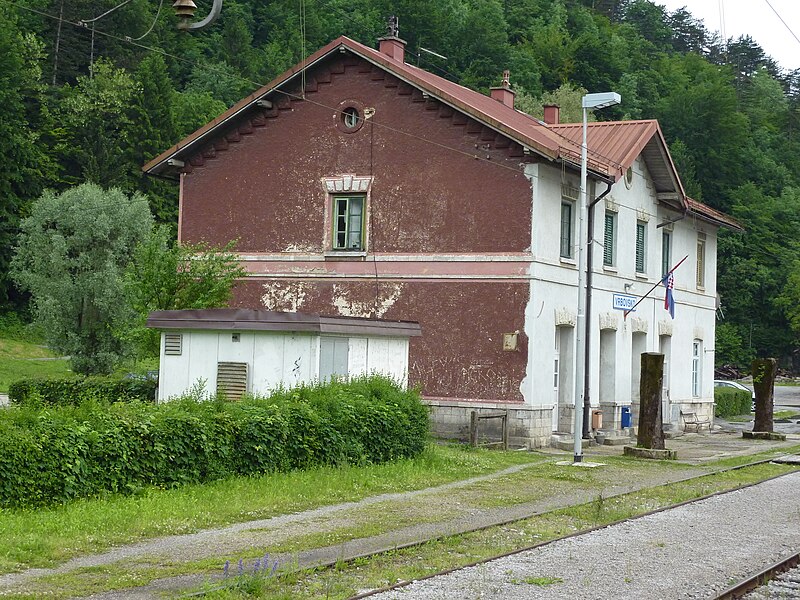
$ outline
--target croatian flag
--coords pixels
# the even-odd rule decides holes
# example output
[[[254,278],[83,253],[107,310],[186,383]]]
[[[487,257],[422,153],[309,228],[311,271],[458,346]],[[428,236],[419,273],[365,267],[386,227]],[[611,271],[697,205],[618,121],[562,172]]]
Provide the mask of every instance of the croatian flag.
[[[671,318],[674,318],[674,314],[675,304],[673,294],[674,280],[674,276],[672,272],[669,272],[662,280],[662,284],[666,287],[665,293],[664,308],[669,311]]]

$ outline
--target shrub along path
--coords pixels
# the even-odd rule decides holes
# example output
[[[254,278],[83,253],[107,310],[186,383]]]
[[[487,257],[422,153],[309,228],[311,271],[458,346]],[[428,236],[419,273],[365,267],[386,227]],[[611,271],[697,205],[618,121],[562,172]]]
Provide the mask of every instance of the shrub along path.
[[[73,559],[53,569],[36,569],[0,576],[0,594],[70,597],[110,590],[108,598],[144,598],[190,588],[220,577],[226,559],[233,575],[241,558],[249,571],[256,559],[269,552],[271,561],[277,560],[281,569],[327,565],[379,551],[393,549],[444,536],[467,532],[560,508],[605,499],[718,470],[720,466],[659,462],[635,461],[614,456],[602,456],[605,466],[597,469],[579,468],[555,464],[571,456],[559,453],[542,462],[514,466],[495,473],[422,490],[374,496],[365,499],[187,535],[165,537],[114,549],[105,553]],[[781,448],[761,443],[755,451]]]

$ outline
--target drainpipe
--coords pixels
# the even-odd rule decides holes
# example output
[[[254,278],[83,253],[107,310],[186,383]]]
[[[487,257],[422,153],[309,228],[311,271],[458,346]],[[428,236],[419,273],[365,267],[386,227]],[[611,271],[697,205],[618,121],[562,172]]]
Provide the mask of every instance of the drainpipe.
[[[597,203],[610,193],[613,183],[606,182],[607,188],[588,205],[588,211],[587,221],[588,225],[587,246],[587,254],[586,297],[585,306],[586,312],[584,336],[586,368],[584,370],[584,394],[583,429],[582,435],[583,439],[591,439],[591,433],[590,422],[591,416],[590,383],[590,352],[591,344],[590,340],[591,332],[592,283],[593,269],[593,256],[594,208]]]

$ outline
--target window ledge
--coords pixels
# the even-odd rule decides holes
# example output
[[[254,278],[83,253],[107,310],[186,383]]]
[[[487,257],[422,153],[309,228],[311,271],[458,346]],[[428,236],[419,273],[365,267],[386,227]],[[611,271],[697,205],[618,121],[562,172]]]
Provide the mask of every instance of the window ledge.
[[[329,250],[323,253],[325,260],[357,260],[364,259],[368,253],[363,250],[358,251],[338,250]]]
[[[635,275],[637,279],[644,280],[649,280],[648,274],[644,273],[637,272]]]
[[[577,261],[574,259],[561,256],[559,259],[561,263],[566,265],[573,266],[577,266]]]
[[[612,265],[603,265],[603,271],[613,273],[617,273],[618,271],[617,267],[616,267]]]

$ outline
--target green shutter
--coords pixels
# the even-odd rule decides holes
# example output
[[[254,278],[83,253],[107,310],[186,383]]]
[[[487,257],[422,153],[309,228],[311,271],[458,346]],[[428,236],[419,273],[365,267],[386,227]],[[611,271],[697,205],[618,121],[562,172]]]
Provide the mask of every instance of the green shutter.
[[[561,226],[560,249],[560,256],[564,258],[572,258],[572,203],[563,202],[561,206]]]
[[[637,273],[644,273],[646,267],[645,258],[646,250],[645,246],[646,224],[641,222],[637,222],[636,227],[636,246],[635,269]]]
[[[603,263],[606,266],[614,266],[615,225],[616,217],[615,213],[606,213],[605,216],[604,242]]]

